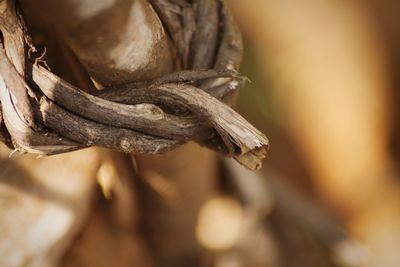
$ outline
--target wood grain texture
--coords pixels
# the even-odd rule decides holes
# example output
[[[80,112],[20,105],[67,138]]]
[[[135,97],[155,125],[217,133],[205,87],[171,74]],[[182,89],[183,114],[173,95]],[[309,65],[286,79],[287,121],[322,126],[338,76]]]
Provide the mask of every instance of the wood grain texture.
[[[159,13],[163,24],[169,32],[182,62],[186,62],[190,68],[203,70],[186,70],[143,81],[134,75],[135,69],[128,71],[133,75],[125,78],[116,73],[124,67],[114,65],[115,71],[107,81],[102,78],[107,72],[101,65],[91,69],[88,59],[98,53],[105,53],[104,44],[91,44],[83,37],[79,40],[82,32],[87,31],[94,25],[88,20],[80,29],[74,21],[66,24],[60,28],[68,40],[71,33],[78,32],[76,39],[70,39],[72,49],[89,70],[89,74],[107,88],[96,94],[90,94],[74,86],[39,64],[44,61],[29,57],[31,51],[36,51],[24,29],[23,19],[14,7],[14,1],[7,1],[1,17],[0,24],[4,39],[0,69],[3,78],[1,99],[2,99],[4,122],[17,150],[35,153],[54,154],[94,145],[110,148],[127,153],[142,154],[161,153],[172,149],[189,140],[194,140],[228,156],[233,157],[249,169],[258,169],[268,149],[268,139],[232,109],[222,102],[230,103],[237,88],[245,81],[234,72],[240,64],[242,51],[241,37],[223,1],[201,0],[192,2],[153,0],[153,5]],[[147,2],[139,1],[126,7],[146,9]],[[183,21],[193,21],[193,29],[186,29]],[[179,17],[180,24],[170,18],[171,12]],[[173,34],[179,32],[187,34],[182,40]],[[148,26],[157,28],[162,26],[152,21]],[[115,57],[120,58],[129,49],[130,43],[121,54]],[[119,75],[118,82],[112,80]],[[102,49],[93,46],[100,45]]]

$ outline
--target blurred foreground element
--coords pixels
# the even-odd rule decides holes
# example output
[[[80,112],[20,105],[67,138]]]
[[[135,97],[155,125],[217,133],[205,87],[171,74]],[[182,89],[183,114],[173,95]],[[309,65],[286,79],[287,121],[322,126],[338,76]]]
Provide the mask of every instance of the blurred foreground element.
[[[8,267],[27,266],[49,267],[58,265],[60,259],[71,244],[88,216],[94,189],[96,172],[99,165],[99,156],[95,148],[57,156],[38,159],[31,155],[20,156],[16,159],[9,159],[10,150],[0,144],[0,266]]]
[[[139,216],[137,202],[137,188],[132,179],[132,175],[134,171],[131,166],[129,157],[116,152],[110,152],[106,150],[101,150],[102,162],[97,174],[97,178],[104,197],[98,191],[95,197],[96,203],[85,226],[75,240],[74,244],[68,250],[63,259],[62,267],[97,267],[118,266],[123,267],[136,266],[151,267],[155,266],[141,234],[137,231],[139,220]]]
[[[139,197],[143,231],[158,266],[201,266],[207,257],[200,248],[195,236],[195,231],[197,215],[202,204],[215,194],[217,189],[218,177],[217,155],[213,152],[194,143],[189,143],[173,151],[160,155],[136,157],[139,171],[139,189],[137,193]]]
[[[270,77],[276,101],[284,115],[280,119],[294,141],[308,170],[313,178],[318,193],[344,220],[349,230],[366,244],[369,257],[365,265],[383,267],[400,266],[400,196],[397,173],[389,150],[391,126],[392,81],[388,50],[384,35],[378,31],[377,21],[373,19],[374,12],[365,2],[343,1],[286,0],[280,1],[253,1],[251,5],[239,0],[229,1],[242,28],[257,49],[266,76]],[[389,1],[375,2],[375,6],[395,6]]]

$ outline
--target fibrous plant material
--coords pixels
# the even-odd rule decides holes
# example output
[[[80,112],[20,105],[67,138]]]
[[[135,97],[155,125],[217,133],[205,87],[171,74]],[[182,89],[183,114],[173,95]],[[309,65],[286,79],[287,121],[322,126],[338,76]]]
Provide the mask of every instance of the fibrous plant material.
[[[0,81],[2,116],[1,140],[10,143],[17,151],[49,155],[71,151],[94,145],[105,147],[128,153],[141,154],[152,154],[165,152],[191,140],[198,142],[235,159],[250,169],[258,169],[267,151],[268,141],[266,137],[226,104],[231,104],[232,96],[243,82],[243,78],[237,75],[242,52],[241,37],[224,2],[215,0],[181,1],[154,0],[149,1],[157,12],[176,49],[177,61],[183,70],[154,79],[107,86],[97,93],[87,93],[64,80],[49,70],[41,58],[33,57],[35,50],[25,29],[23,18],[13,0],[1,2],[0,28],[2,35],[2,46],[0,50]]]

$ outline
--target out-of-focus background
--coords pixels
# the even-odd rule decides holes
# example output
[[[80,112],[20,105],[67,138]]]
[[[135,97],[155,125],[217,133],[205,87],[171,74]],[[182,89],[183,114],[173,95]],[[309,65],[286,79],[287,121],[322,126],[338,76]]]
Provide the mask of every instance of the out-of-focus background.
[[[218,158],[213,152],[192,143],[160,156],[131,157],[99,148],[93,148],[66,154],[38,159],[28,155],[9,158],[10,150],[0,146],[0,267],[104,267],[115,266],[170,267],[400,267],[400,194],[398,165],[400,152],[399,90],[400,86],[400,2],[393,0],[346,1],[342,0],[227,0],[244,36],[245,49],[241,73],[250,80],[240,93],[237,108],[241,114],[270,137],[271,149],[260,172],[248,172],[232,160]],[[32,40],[49,45],[49,55],[63,66],[72,51],[53,40],[51,44],[64,53],[54,53],[45,35],[39,32]],[[111,9],[107,16],[114,19],[120,1],[103,1],[98,10]],[[136,11],[144,6],[156,17],[146,1],[121,1]],[[88,7],[78,1],[65,1],[74,3],[84,11]],[[29,13],[29,1],[24,1],[24,12]]]
[[[355,266],[400,266],[400,203],[398,165],[399,159],[399,104],[400,23],[399,19],[400,5],[398,1],[325,1],[313,0],[251,1],[229,0],[230,4],[243,33],[245,42],[245,57],[241,72],[252,81],[240,93],[239,111],[268,134],[271,141],[271,150],[263,171],[270,188],[275,194],[275,212],[267,216],[273,225],[280,253],[279,258],[282,266]],[[320,254],[321,248],[329,254]],[[310,246],[315,240],[318,246]]]

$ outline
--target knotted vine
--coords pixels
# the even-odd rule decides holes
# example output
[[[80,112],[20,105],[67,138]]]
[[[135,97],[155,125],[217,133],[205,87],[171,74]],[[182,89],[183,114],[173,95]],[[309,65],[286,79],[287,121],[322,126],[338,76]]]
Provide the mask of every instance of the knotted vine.
[[[64,80],[52,72],[41,58],[34,57],[36,49],[31,43],[22,14],[13,0],[7,0],[0,3],[0,29],[2,34],[0,53],[0,99],[1,103],[0,124],[0,140],[16,151],[49,155],[67,152],[91,146],[100,146],[127,153],[142,154],[150,154],[161,153],[175,148],[189,141],[195,141],[229,157],[233,157],[245,166],[251,169],[259,168],[268,148],[268,139],[231,108],[236,92],[243,85],[244,79],[236,73],[241,60],[242,52],[241,36],[223,0],[153,0],[149,1],[159,17],[174,46],[181,70],[155,79],[107,86],[95,92],[86,92]]]

